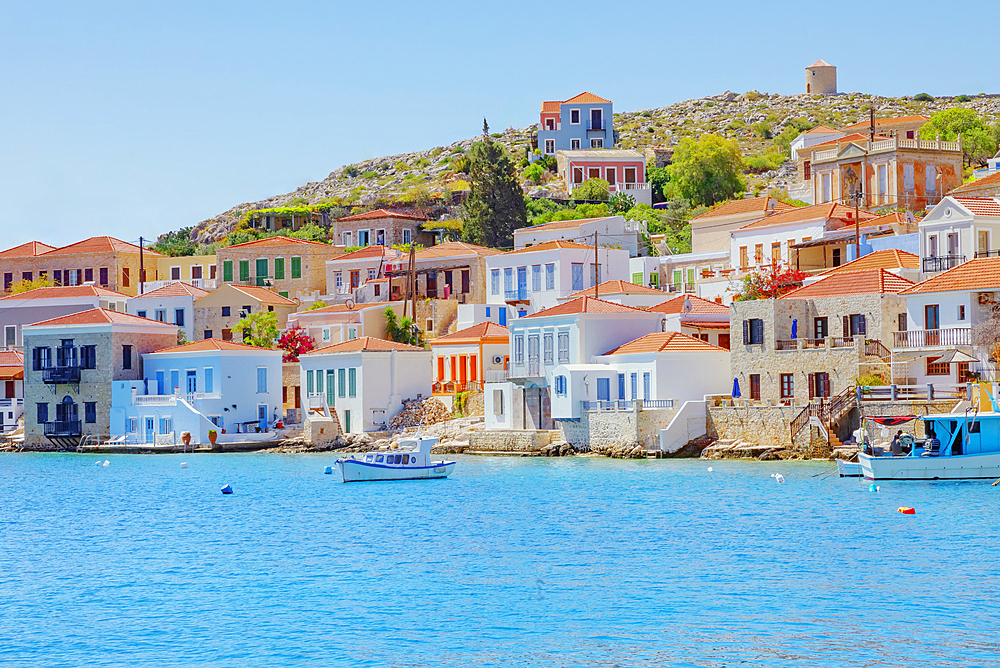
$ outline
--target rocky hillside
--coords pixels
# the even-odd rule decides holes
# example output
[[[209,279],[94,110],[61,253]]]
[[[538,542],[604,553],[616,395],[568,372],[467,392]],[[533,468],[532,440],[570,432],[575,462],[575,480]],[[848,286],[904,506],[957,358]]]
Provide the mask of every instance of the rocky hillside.
[[[970,107],[992,122],[1000,120],[1000,96],[982,95],[966,99],[942,97],[922,102],[911,97],[889,98],[858,93],[824,96],[767,94],[754,91],[738,94],[727,91],[720,95],[682,101],[666,107],[614,114],[615,129],[620,132],[620,147],[640,149],[671,146],[682,137],[714,132],[740,142],[745,156],[760,156],[758,175],[751,177],[751,188],[784,187],[792,170],[766,167],[776,154],[775,137],[793,137],[801,127],[823,124],[837,127],[868,119],[868,105],[874,105],[878,117],[925,114],[956,106]],[[363,205],[393,201],[418,202],[437,192],[468,190],[463,156],[477,138],[471,138],[424,151],[376,158],[340,167],[322,180],[305,184],[292,192],[236,206],[193,227],[192,240],[202,245],[218,241],[231,231],[242,214],[250,210],[293,205]],[[525,156],[531,134],[536,128],[536,124],[520,129],[511,128],[493,135],[518,160]],[[533,196],[566,196],[560,181],[547,174],[539,186],[526,181],[524,190]]]

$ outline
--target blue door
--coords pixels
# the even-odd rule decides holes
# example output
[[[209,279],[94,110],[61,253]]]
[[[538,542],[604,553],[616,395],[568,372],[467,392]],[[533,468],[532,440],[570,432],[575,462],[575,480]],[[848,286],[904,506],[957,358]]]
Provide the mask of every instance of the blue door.
[[[597,378],[597,399],[600,401],[610,401],[610,380],[607,378]]]
[[[259,427],[262,432],[267,430],[267,405],[258,405],[258,415]]]
[[[618,398],[623,401],[626,397],[625,380],[625,374],[618,374]]]
[[[145,417],[145,443],[155,443],[155,418],[151,417]]]
[[[525,299],[527,290],[527,267],[517,267],[517,299]]]
[[[196,370],[188,370],[186,375],[187,385],[187,390],[186,390],[188,394],[193,394],[197,392],[196,375]]]
[[[156,372],[157,392],[158,395],[165,395],[165,372],[161,370]]]
[[[507,322],[507,311],[506,307],[499,307],[499,324],[502,326],[506,326]]]

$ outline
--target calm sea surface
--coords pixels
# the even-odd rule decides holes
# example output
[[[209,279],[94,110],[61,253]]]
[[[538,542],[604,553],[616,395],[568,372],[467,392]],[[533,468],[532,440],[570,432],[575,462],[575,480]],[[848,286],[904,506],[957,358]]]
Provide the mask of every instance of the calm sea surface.
[[[520,459],[462,457],[451,480],[344,485],[321,471],[335,459],[327,455],[112,456],[108,467],[94,467],[94,456],[0,454],[0,665],[18,666],[1000,666],[1000,579],[997,562],[1000,489],[983,482],[883,483],[878,494],[858,480],[816,477],[828,464],[716,462],[687,461],[616,461],[586,458]],[[915,517],[896,513],[903,504],[917,508]],[[219,493],[224,483],[232,483],[234,496]]]

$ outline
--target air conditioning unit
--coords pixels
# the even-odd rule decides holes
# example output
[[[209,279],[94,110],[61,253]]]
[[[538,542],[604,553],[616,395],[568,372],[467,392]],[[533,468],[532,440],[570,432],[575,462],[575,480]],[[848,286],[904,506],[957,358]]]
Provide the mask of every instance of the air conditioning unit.
[[[496,364],[502,364],[503,360],[503,357],[499,355],[495,355],[493,358],[493,363]]]

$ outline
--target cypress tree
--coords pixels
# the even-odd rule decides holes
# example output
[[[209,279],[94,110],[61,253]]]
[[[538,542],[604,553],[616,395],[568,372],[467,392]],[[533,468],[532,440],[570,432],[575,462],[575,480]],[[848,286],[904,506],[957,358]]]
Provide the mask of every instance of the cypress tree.
[[[526,205],[513,163],[503,146],[492,141],[487,122],[484,118],[484,141],[474,143],[468,154],[470,173],[470,192],[465,205],[466,215],[462,236],[465,242],[489,247],[511,247],[513,243],[513,231],[527,224]]]

